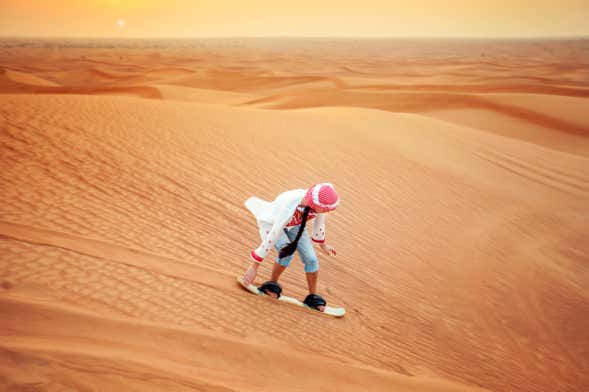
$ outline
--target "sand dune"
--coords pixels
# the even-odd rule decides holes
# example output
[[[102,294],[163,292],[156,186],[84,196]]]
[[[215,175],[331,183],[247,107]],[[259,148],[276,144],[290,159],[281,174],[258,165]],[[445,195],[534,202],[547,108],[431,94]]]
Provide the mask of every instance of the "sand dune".
[[[0,59],[0,177],[1,183],[0,223],[0,390],[260,390],[579,391],[587,389],[589,334],[589,242],[589,160],[585,41],[535,44],[516,42],[449,43],[271,39],[267,40],[205,41],[192,48],[21,48],[4,45]],[[334,319],[245,294],[234,281],[248,263],[247,252],[257,241],[257,230],[242,201],[253,194],[269,200],[284,190],[326,180],[336,183],[343,204],[328,219],[328,240],[339,250],[336,258],[321,257],[320,290],[331,304],[347,307],[346,318]],[[296,259],[281,280],[289,296],[303,297],[306,293],[302,266]],[[266,260],[257,280],[267,279],[272,260]]]
[[[161,98],[162,96],[157,88],[150,86],[135,85],[121,86],[60,86],[35,76],[36,75],[27,75],[26,79],[21,73],[17,78],[9,71],[2,75],[0,73],[0,87],[4,93],[37,94],[65,94],[88,95],[98,95],[102,94],[109,95],[122,95],[139,96],[145,98]]]
[[[480,108],[445,110],[436,110],[426,113],[430,116],[457,124],[493,132],[509,138],[515,138],[573,154],[586,155],[589,150],[587,143],[586,132],[589,124],[584,113],[587,100],[583,98],[528,94],[490,94],[482,97],[487,101],[498,104],[500,108],[509,108],[504,114],[499,110],[489,110]]]
[[[43,79],[32,74],[14,71],[6,70],[5,75],[6,78],[20,84],[30,85],[37,86],[58,86],[57,84],[47,80]]]
[[[150,86],[158,89],[163,99],[172,100],[188,101],[206,103],[218,104],[235,105],[258,98],[255,95],[224,90],[206,89],[169,84],[154,84]]]
[[[347,390],[365,390],[368,379],[371,388],[407,391],[430,389],[444,391],[477,390],[438,380],[409,378],[361,366],[355,367],[309,353],[301,354],[292,349],[280,349],[234,340],[192,327],[188,329],[172,328],[159,324],[130,322],[126,319],[107,318],[59,307],[8,299],[2,303],[7,321],[5,326],[12,336],[4,345],[3,361],[10,361],[13,352],[26,359],[14,362],[30,371],[24,378],[30,383],[42,384],[47,379],[54,378],[57,372],[63,379],[63,383],[54,382],[53,388],[75,385],[85,388],[119,388],[121,380],[142,388],[168,390],[258,390],[267,386],[265,378],[272,374],[274,388],[285,390],[299,390],[303,388],[319,388],[323,390],[339,390],[339,384],[345,380]],[[97,371],[104,383],[98,386],[91,375]],[[55,364],[55,368],[50,370],[41,366],[50,363]],[[301,373],[311,377],[300,378]],[[101,366],[106,361],[110,366]],[[197,356],[188,353],[199,352]],[[263,368],[258,363],[266,363]]]

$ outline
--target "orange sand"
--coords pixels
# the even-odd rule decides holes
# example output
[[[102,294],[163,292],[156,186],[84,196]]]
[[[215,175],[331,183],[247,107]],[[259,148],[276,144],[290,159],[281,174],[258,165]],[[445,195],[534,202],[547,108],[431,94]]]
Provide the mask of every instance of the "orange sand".
[[[143,41],[124,48],[114,41],[93,49],[78,41],[62,47],[3,42],[0,52],[0,390],[101,391],[275,390],[500,391],[580,391],[589,389],[589,49],[589,41],[435,41],[244,39],[183,42],[156,48]],[[270,199],[282,191],[328,180],[336,185],[343,202],[327,220],[328,241],[339,250],[336,258],[321,257],[320,290],[330,303],[348,308],[345,319],[333,319],[246,294],[234,282],[248,264],[248,251],[259,242],[255,223],[242,203],[250,194]],[[303,265],[294,261],[281,280],[288,295],[305,296]],[[258,280],[267,279],[274,255],[263,265]]]

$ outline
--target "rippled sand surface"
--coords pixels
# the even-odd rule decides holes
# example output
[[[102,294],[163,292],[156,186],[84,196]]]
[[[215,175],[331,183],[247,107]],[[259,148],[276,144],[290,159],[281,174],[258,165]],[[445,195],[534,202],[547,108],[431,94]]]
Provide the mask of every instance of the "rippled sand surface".
[[[585,391],[589,385],[589,152],[589,40],[464,41],[292,39],[227,39],[195,41],[2,41],[0,49],[0,390],[18,391],[348,390],[445,391]],[[234,281],[247,265],[249,249],[258,246],[258,229],[242,202],[252,194],[270,200],[282,191],[324,181],[334,182],[342,199],[341,206],[327,218],[327,241],[339,250],[336,258],[320,256],[320,291],[329,303],[348,309],[344,319],[335,319],[246,294]],[[307,290],[302,264],[295,260],[281,279],[287,295],[303,298]],[[257,281],[267,280],[275,254],[262,267]]]

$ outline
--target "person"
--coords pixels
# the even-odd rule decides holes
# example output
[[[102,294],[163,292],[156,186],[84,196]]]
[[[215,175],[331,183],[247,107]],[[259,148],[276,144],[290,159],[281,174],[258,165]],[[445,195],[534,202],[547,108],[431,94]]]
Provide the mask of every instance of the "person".
[[[307,189],[297,189],[284,192],[270,202],[251,196],[244,204],[256,218],[262,242],[256,249],[250,251],[251,263],[242,277],[243,284],[247,286],[255,280],[259,266],[274,246],[278,252],[278,256],[272,270],[270,280],[260,286],[259,290],[274,298],[279,298],[283,289],[278,283],[280,276],[289,265],[296,249],[304,265],[309,293],[303,302],[308,306],[319,311],[323,311],[326,305],[325,299],[318,294],[317,289],[319,262],[314,250],[313,243],[317,243],[325,254],[336,257],[336,249],[325,242],[326,233],[325,228],[326,214],[336,209],[340,201],[339,197],[332,183],[318,183]],[[305,229],[306,225],[309,221],[313,221],[311,238]]]

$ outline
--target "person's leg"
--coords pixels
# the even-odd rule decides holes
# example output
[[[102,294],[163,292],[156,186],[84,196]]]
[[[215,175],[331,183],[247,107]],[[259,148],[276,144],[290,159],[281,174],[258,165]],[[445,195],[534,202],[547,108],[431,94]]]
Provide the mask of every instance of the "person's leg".
[[[306,276],[308,285],[309,293],[312,294],[317,294],[318,271],[310,273],[306,273]]]
[[[300,239],[297,248],[302,261],[304,263],[305,269],[309,292],[311,294],[317,294],[317,287],[319,264],[313,245],[312,241],[307,231],[305,230]]]
[[[284,258],[277,258],[273,266],[270,281],[277,283],[281,275],[288,266],[293,256],[291,255]],[[289,243],[292,239],[290,233],[283,233],[276,242],[274,247],[278,253],[282,247]],[[269,291],[263,290],[266,294],[274,298],[278,298],[277,294]]]
[[[270,280],[276,282],[277,282],[281,275],[287,267],[288,266],[281,265],[279,261],[275,262],[273,266]]]
[[[273,266],[270,280],[277,282],[280,276],[289,265],[292,259],[293,255],[291,255],[284,258],[277,257],[276,261]],[[275,243],[275,248],[277,252],[280,252],[280,249],[286,245],[294,239],[294,235],[287,230],[288,234],[284,232]]]
[[[305,301],[312,296],[318,297],[325,303],[324,299],[320,297],[317,293],[319,263],[311,240],[306,230],[301,237],[298,244],[297,249],[302,260],[305,266],[305,270],[309,293]],[[324,305],[319,305],[314,308],[320,311],[324,311],[325,307]]]

